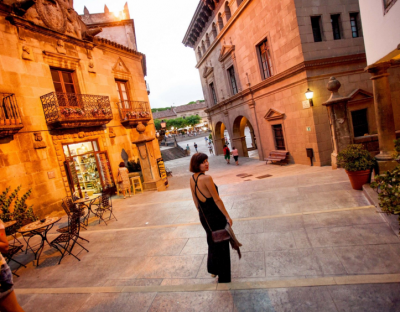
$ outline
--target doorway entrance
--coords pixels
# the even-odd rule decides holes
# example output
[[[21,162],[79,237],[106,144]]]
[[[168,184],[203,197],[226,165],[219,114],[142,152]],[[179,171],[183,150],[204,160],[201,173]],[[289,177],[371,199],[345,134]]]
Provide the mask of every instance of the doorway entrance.
[[[64,164],[68,175],[68,179],[72,194],[73,193],[78,192],[81,198],[85,192],[89,195],[97,193],[101,193],[103,189],[115,186],[107,152],[99,150],[97,140],[83,142],[63,145],[63,149],[66,160]]]

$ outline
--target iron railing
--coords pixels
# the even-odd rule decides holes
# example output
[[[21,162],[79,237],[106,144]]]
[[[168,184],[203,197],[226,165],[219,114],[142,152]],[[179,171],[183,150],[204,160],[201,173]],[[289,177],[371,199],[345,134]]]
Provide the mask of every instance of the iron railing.
[[[0,126],[14,125],[18,125],[22,124],[21,117],[21,116],[15,95],[16,94],[4,93],[0,93]]]
[[[110,102],[108,96],[92,95],[82,94],[66,93],[52,92],[45,95],[41,96],[42,103],[47,124],[50,124],[65,121],[84,120],[88,121],[93,120],[93,121],[100,120],[111,120],[113,117]]]
[[[140,101],[129,101],[125,100],[118,103],[119,110],[121,119],[121,122],[140,120],[150,120],[151,118],[151,114],[148,102]]]

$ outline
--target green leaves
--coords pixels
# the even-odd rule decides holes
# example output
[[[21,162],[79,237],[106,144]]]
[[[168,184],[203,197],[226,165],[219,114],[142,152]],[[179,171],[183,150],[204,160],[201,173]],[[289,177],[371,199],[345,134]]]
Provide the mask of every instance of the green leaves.
[[[347,170],[348,171],[357,171],[368,170],[374,167],[375,163],[374,159],[372,157],[368,151],[364,149],[364,147],[360,144],[352,144],[338,154],[337,161],[338,166]]]
[[[195,115],[194,116],[190,116],[186,118],[178,117],[180,118],[170,119],[166,120],[166,127],[169,131],[172,127],[174,127],[176,131],[177,129],[186,127],[191,126],[195,126],[195,125],[200,123],[202,117]],[[155,118],[154,123],[154,124],[157,130],[161,130],[161,120]]]

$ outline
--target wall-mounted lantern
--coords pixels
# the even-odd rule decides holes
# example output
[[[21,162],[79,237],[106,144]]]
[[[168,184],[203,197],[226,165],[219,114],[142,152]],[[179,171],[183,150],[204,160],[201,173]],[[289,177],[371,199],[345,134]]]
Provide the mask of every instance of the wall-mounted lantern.
[[[312,91],[308,88],[306,92],[305,93],[306,98],[309,100],[310,106],[313,106],[313,100],[314,92]]]

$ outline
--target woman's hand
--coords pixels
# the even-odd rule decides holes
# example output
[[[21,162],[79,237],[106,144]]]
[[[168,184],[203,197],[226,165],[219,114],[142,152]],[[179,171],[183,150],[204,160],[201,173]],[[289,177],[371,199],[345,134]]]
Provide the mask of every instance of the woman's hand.
[[[226,219],[227,219],[227,221],[232,228],[233,223],[232,219],[228,216]]]

